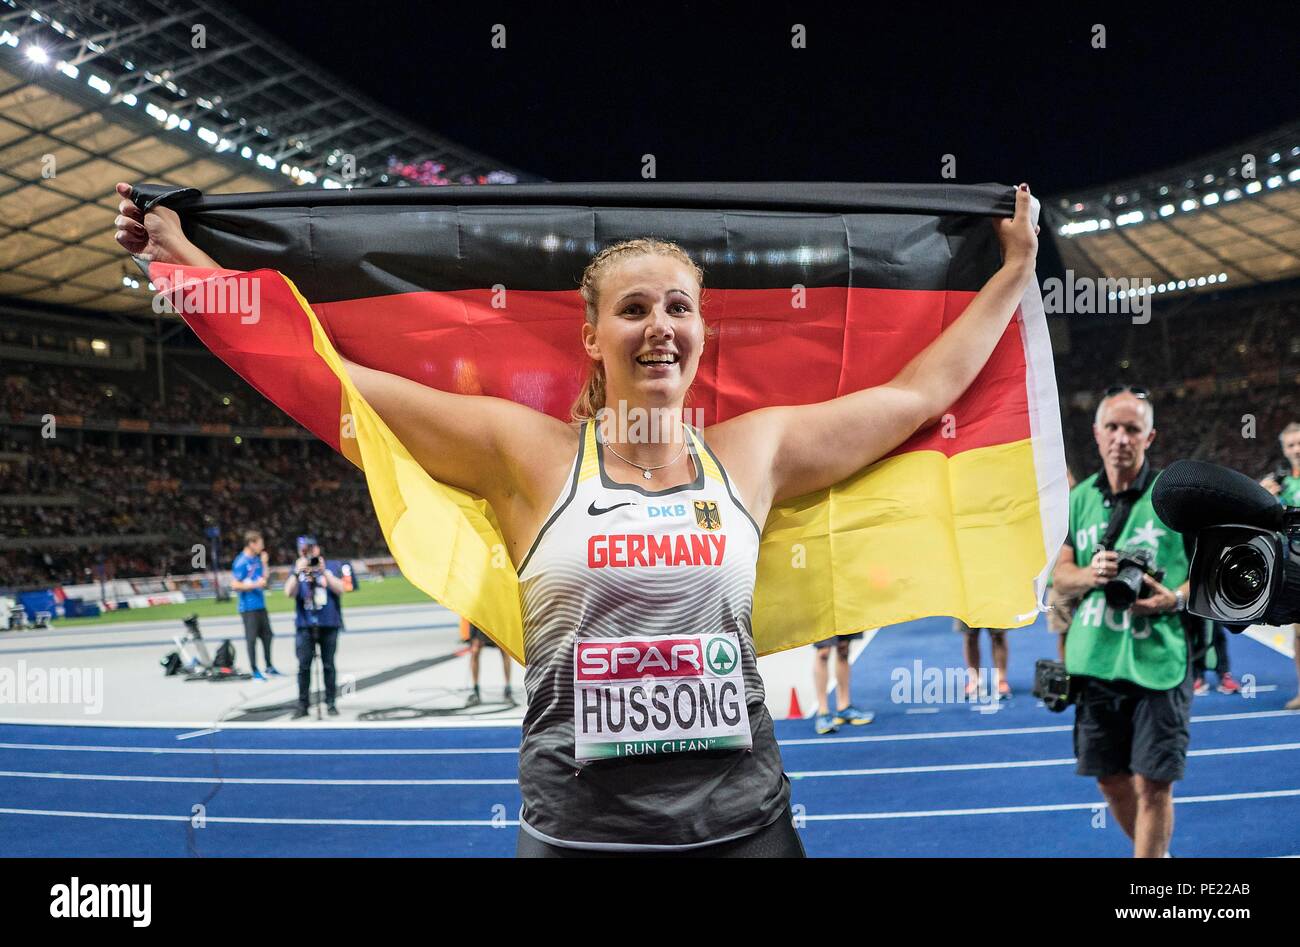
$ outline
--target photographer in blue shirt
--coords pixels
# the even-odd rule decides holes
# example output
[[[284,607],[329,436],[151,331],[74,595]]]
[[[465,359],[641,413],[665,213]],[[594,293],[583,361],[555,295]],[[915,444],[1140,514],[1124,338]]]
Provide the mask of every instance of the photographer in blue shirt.
[[[262,643],[267,675],[280,675],[272,661],[272,631],[265,603],[265,591],[268,581],[268,557],[261,532],[249,529],[244,535],[245,547],[232,564],[232,590],[238,593],[238,611],[243,622],[249,661],[253,678],[262,682],[267,679],[258,669],[256,650],[259,639]]]
[[[298,539],[299,556],[284,587],[285,594],[296,601],[296,647],[298,662],[298,706],[292,719],[307,717],[310,698],[311,665],[318,648],[323,665],[327,711],[331,716],[337,716],[335,655],[339,630],[342,626],[341,595],[351,589],[351,567],[346,563],[340,566],[341,575],[336,575],[322,556],[320,547],[314,537],[301,535]]]

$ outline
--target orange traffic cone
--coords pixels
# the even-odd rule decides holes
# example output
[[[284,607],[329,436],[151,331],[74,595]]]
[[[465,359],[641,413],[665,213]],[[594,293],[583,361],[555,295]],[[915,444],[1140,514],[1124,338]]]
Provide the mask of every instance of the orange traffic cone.
[[[788,715],[788,719],[801,719],[805,716],[800,706],[796,688],[792,687]]]

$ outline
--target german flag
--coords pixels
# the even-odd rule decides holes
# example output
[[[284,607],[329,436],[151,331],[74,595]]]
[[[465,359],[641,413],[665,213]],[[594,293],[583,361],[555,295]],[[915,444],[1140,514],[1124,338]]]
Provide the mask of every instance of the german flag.
[[[518,660],[524,661],[517,577],[487,502],[431,479],[359,394],[343,371],[340,356],[447,391],[504,397],[564,419],[587,371],[579,336],[584,307],[576,289],[587,262],[602,246],[650,235],[680,243],[705,270],[704,318],[718,334],[703,355],[689,405],[710,424],[763,406],[813,403],[886,382],[960,314],[1000,263],[991,217],[1012,215],[1015,191],[1002,185],[952,186],[815,183],[605,183],[294,191],[210,196],[169,185],[137,184],[132,200],[144,210],[162,203],[178,212],[190,240],[229,269],[213,271],[140,263],[206,345],[267,398],[363,469],[389,547],[406,576],[434,599],[479,626]],[[1066,531],[1066,485],[1058,403],[1049,340],[1038,287],[1033,282],[985,368],[940,424],[920,432],[883,459],[832,488],[774,507],[764,527],[752,620],[758,651],[767,654],[831,636],[927,616],[952,615],[975,627],[1019,627],[1035,619],[1051,563]]]

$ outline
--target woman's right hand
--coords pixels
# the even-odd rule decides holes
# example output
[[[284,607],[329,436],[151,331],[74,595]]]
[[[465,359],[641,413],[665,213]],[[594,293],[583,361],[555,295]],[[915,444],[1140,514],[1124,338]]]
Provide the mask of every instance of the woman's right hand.
[[[131,188],[129,184],[119,182],[115,189],[122,199],[119,205],[119,213],[114,222],[116,228],[115,239],[127,251],[147,261],[184,265],[217,267],[215,263],[190,242],[183,232],[179,216],[172,210],[160,205],[144,214],[130,198]]]

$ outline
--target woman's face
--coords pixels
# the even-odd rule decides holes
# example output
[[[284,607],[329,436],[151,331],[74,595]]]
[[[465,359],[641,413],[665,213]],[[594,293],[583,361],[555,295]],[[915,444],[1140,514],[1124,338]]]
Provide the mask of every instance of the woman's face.
[[[583,343],[590,357],[603,362],[608,406],[617,411],[620,399],[630,406],[679,406],[693,381],[704,342],[704,326],[699,307],[700,288],[691,269],[671,257],[644,254],[622,262],[605,273],[598,289],[598,315],[596,327],[583,323]]]

